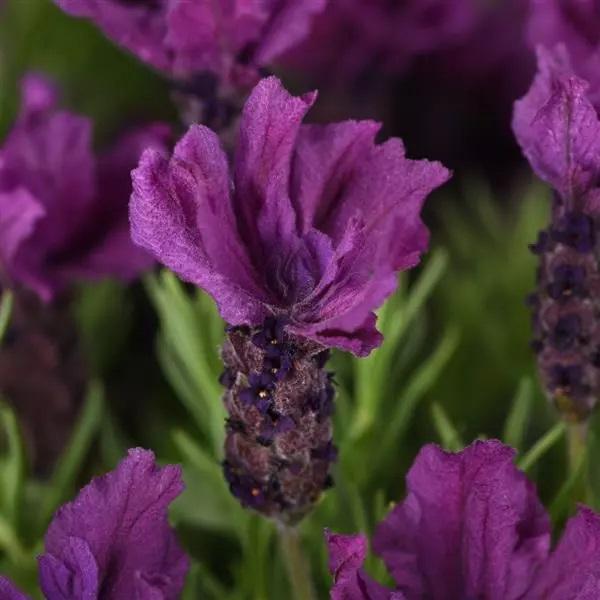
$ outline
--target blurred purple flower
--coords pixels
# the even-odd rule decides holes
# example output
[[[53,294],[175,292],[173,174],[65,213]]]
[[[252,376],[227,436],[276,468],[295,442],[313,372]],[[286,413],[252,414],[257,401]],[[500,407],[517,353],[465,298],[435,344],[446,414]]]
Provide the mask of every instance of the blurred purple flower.
[[[519,144],[537,175],[552,186],[555,193],[551,224],[530,248],[539,257],[540,265],[537,272],[537,291],[528,299],[533,311],[534,335],[533,348],[537,355],[538,368],[547,392],[562,413],[571,419],[580,420],[587,418],[596,404],[600,390],[600,320],[598,316],[598,292],[600,288],[600,265],[598,259],[598,217],[600,205],[600,121],[591,99],[587,82],[574,75],[564,45],[550,51],[540,46],[538,50],[538,73],[527,95],[515,104],[513,128]]]
[[[542,45],[548,47],[552,47],[563,43],[570,57],[575,74],[589,82],[588,98],[596,107],[600,106],[600,12],[596,0],[530,0],[531,10],[529,25],[529,40],[533,46]]]
[[[257,74],[256,68],[267,65],[283,52],[301,40],[308,33],[313,16],[323,10],[327,0],[237,0],[225,2],[216,2],[212,0],[150,0],[146,1],[102,0],[54,0],[62,9],[74,16],[87,18],[95,22],[108,37],[129,50],[143,61],[177,78],[188,78],[199,73],[209,71],[226,80],[252,82]]]
[[[37,75],[28,75],[22,82],[22,107],[18,118],[0,151],[0,266],[14,283],[29,287],[46,301],[75,279],[113,276],[129,279],[151,265],[151,258],[130,242],[126,207],[130,189],[129,173],[147,146],[163,151],[169,136],[168,128],[160,124],[154,124],[135,130],[124,136],[108,151],[95,158],[91,146],[91,123],[88,119],[57,109],[57,92],[47,80]]]
[[[203,126],[193,126],[176,147],[170,162],[155,150],[146,151],[133,175],[134,189],[130,206],[133,239],[183,278],[205,289],[215,298],[223,318],[232,325],[261,325],[270,315],[284,319],[287,332],[364,356],[381,342],[372,311],[396,288],[396,272],[415,266],[428,243],[428,233],[419,216],[425,197],[449,178],[449,173],[440,163],[407,160],[401,140],[393,138],[378,146],[373,142],[380,126],[373,122],[346,122],[324,126],[300,125],[317,94],[291,97],[276,78],[265,79],[257,85],[244,108],[235,158],[231,167],[215,133]]]
[[[550,528],[549,519],[536,495],[535,488],[513,464],[514,451],[497,441],[476,442],[461,452],[452,455],[434,445],[424,446],[407,475],[408,496],[403,503],[397,505],[377,528],[373,544],[375,552],[382,557],[397,586],[394,592],[371,580],[362,567],[368,547],[364,535],[338,535],[326,532],[330,555],[330,569],[335,579],[331,594],[332,600],[421,600],[461,600],[465,598],[485,598],[489,600],[563,600],[567,599],[592,600],[600,595],[600,516],[583,506],[569,522],[556,548],[550,553]]]
[[[478,14],[477,4],[471,0],[415,0],[392,2],[388,0],[330,0],[322,14],[317,17],[310,37],[296,49],[291,50],[289,58],[291,63],[304,71],[321,73],[328,77],[356,78],[374,69],[395,72],[403,71],[418,56],[451,46],[461,41],[477,22]]]
[[[96,479],[83,488],[76,499],[59,509],[48,529],[45,540],[45,552],[39,559],[40,582],[43,593],[48,600],[80,600],[84,598],[104,598],[111,600],[130,598],[172,600],[179,597],[189,565],[188,559],[177,543],[176,537],[167,520],[167,507],[183,490],[180,468],[175,466],[157,467],[152,452],[134,448],[114,471]],[[8,580],[0,577],[0,594],[3,600],[21,600],[25,598]]]

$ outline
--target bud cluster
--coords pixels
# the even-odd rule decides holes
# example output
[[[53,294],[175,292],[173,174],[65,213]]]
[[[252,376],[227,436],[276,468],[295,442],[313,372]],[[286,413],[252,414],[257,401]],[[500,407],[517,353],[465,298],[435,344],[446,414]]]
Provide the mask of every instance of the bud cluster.
[[[528,298],[533,311],[534,338],[531,345],[537,355],[538,368],[545,388],[560,412],[570,420],[580,421],[586,419],[596,404],[600,385],[600,278],[598,255],[597,223],[592,216],[583,212],[562,210],[558,204],[553,221],[549,228],[541,232],[536,243],[531,246],[532,252],[539,256],[540,264],[537,276],[537,291]]]
[[[333,384],[332,375],[324,369],[329,354],[315,343],[290,336],[285,330],[283,321],[271,318],[259,329],[230,328],[221,352],[225,370],[220,381],[227,389],[223,398],[228,412],[224,472],[232,492],[242,504],[287,524],[297,522],[311,509],[323,490],[332,485],[330,471],[337,453],[332,441]]]

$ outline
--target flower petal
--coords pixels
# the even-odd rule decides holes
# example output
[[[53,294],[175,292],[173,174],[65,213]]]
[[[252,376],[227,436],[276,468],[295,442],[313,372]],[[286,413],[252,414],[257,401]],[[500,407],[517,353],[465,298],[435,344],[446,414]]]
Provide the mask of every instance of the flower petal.
[[[600,175],[600,124],[596,111],[587,96],[588,83],[573,75],[564,48],[558,48],[551,52],[543,48],[538,48],[538,73],[528,93],[514,105],[513,129],[523,152],[538,176],[557,190],[564,201],[570,203],[576,202],[596,184]]]
[[[363,535],[339,535],[326,530],[325,536],[329,551],[329,569],[335,581],[330,593],[331,600],[404,600],[404,594],[388,589],[371,579],[362,568],[367,552],[367,538]]]
[[[513,464],[514,451],[496,441],[476,442],[458,454],[448,454],[435,445],[424,446],[407,476],[408,495],[405,501],[397,506],[379,526],[374,537],[374,549],[383,558],[399,587],[410,598],[430,597],[434,600],[459,597],[484,597],[490,600],[516,600],[522,598],[532,580],[534,573],[547,556],[550,540],[548,517],[536,496],[534,488]]]
[[[0,575],[0,598],[3,600],[30,600],[30,598],[18,590],[10,580],[5,577]]]
[[[586,600],[600,597],[600,516],[589,508],[581,506],[578,511],[577,515],[570,519],[562,536],[555,550],[538,573],[534,584],[528,593],[528,597],[549,600],[560,600],[568,598]]]
[[[93,590],[94,562],[97,566],[97,580],[102,593],[115,598],[136,598],[139,572],[146,574],[146,579],[160,578],[164,583],[164,600],[174,600],[180,594],[188,567],[188,560],[178,545],[175,535],[167,520],[167,507],[183,490],[180,468],[172,466],[157,468],[152,452],[134,448],[114,471],[94,480],[82,490],[74,501],[63,506],[56,514],[46,534],[45,545],[46,552],[40,559],[42,570],[42,588],[48,595],[55,589],[69,589],[73,595],[78,590]],[[74,600],[81,597],[74,595],[65,597]]]

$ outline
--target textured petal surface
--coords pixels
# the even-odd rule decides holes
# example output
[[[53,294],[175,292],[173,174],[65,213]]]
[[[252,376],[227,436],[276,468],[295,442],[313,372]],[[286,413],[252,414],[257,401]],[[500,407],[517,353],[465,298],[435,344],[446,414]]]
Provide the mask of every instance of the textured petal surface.
[[[45,553],[40,559],[41,588],[48,597],[75,600],[88,597],[95,598],[96,591],[111,598],[136,598],[141,576],[149,586],[161,589],[165,600],[173,600],[179,596],[188,567],[188,561],[167,521],[167,507],[183,490],[180,468],[172,466],[157,468],[152,452],[134,448],[115,470],[94,480],[82,490],[75,500],[59,509],[46,534]]]
[[[0,575],[0,598],[3,600],[29,600],[29,597],[24,594],[17,589],[11,581],[4,577]]]
[[[534,585],[529,591],[527,597],[533,600],[560,600],[571,598],[582,600],[589,600],[600,597],[600,516],[593,511],[585,507],[580,507],[576,516],[570,519],[562,536],[556,548],[547,562],[539,572]]]
[[[149,150],[143,156],[139,166],[133,173],[134,190],[130,202],[131,234],[135,243],[149,250],[159,260],[186,280],[204,288],[215,298],[224,319],[233,324],[248,322],[260,322],[266,315],[264,304],[268,302],[258,285],[255,275],[238,235],[230,198],[230,184],[227,160],[216,135],[205,127],[193,126],[177,145],[172,158],[168,161],[159,153]]]
[[[331,600],[404,600],[404,595],[399,592],[395,592],[384,587],[371,579],[364,571],[362,567],[366,556],[368,543],[366,537],[362,535],[339,535],[326,530],[325,535],[329,553],[329,570],[333,578],[333,586],[330,593]]]
[[[523,152],[538,176],[555,188],[566,202],[575,202],[597,183],[600,172],[600,124],[596,111],[587,96],[587,83],[571,74],[571,68],[563,47],[551,52],[540,47],[538,51],[538,73],[529,91],[524,98],[515,103],[513,129]]]
[[[489,600],[517,600],[523,597],[537,570],[548,554],[550,539],[548,518],[532,486],[513,464],[514,451],[498,442],[476,442],[459,454],[450,454],[433,445],[426,446],[419,454],[407,477],[408,495],[405,501],[397,506],[379,526],[374,538],[374,549],[384,560],[399,587],[409,600],[427,597],[436,600],[454,600],[483,597]]]

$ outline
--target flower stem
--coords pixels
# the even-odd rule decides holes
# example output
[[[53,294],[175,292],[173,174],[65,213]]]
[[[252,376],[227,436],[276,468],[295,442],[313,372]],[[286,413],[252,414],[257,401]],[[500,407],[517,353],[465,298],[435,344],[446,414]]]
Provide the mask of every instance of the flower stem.
[[[290,583],[292,587],[292,593],[295,600],[314,600],[315,597],[311,577],[309,564],[302,550],[301,544],[297,529],[285,526],[279,526],[279,532],[281,545]]]
[[[585,458],[587,444],[588,422],[580,423],[574,422],[568,424],[567,429],[568,457],[569,473],[573,474],[580,471],[581,475],[579,481],[574,490],[574,501],[585,501],[588,488],[586,474],[586,469],[582,467],[582,462]]]

